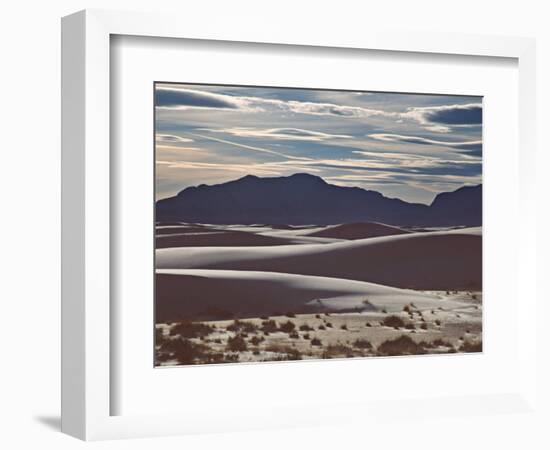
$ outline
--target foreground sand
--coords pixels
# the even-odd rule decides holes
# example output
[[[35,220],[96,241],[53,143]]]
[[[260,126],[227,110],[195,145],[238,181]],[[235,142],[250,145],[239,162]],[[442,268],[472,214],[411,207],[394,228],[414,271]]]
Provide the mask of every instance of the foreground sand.
[[[347,313],[294,314],[237,320],[195,322],[203,327],[193,331],[188,324],[168,323],[157,323],[157,366],[218,363],[274,361],[304,359],[364,357],[421,354],[434,354],[481,351],[482,321],[482,301],[480,292],[433,292],[422,293],[439,299],[439,306],[430,308],[420,308],[415,304],[406,304],[400,312],[370,311]],[[178,353],[170,343],[183,340],[189,345]],[[402,324],[395,323],[396,318],[402,319]]]

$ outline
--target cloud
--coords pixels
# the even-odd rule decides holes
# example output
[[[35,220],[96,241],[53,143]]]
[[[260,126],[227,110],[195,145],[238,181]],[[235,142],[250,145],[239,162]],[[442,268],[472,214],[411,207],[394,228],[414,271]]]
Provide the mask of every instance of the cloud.
[[[246,106],[246,102],[240,97],[233,96],[183,88],[179,88],[157,87],[155,92],[156,102],[156,106],[162,108],[180,109],[197,108],[232,109],[238,109]]]
[[[234,127],[236,128],[216,129],[208,129],[208,131],[220,133],[225,133],[240,137],[265,138],[269,139],[282,140],[313,141],[322,141],[330,139],[348,139],[353,137],[351,136],[325,133],[316,131],[293,128],[280,128],[264,129],[246,128]]]
[[[462,150],[466,150],[470,153],[481,155],[482,145],[482,141],[480,140],[459,142],[446,141],[424,138],[425,137],[402,135],[378,133],[374,133],[367,136],[373,139],[388,142],[400,142],[424,145],[432,145],[453,148]]]
[[[269,154],[281,157],[292,160],[308,160],[309,158],[300,157],[286,154],[272,150],[261,147],[247,145],[227,140],[201,134],[193,133],[188,132],[190,135],[217,142],[257,152]]]
[[[482,105],[478,103],[472,104],[461,104],[425,107],[410,107],[402,116],[406,118],[411,118],[426,126],[429,130],[437,132],[449,132],[451,127],[456,126],[466,126],[481,125],[482,121]]]
[[[240,96],[215,93],[187,88],[163,87],[156,87],[156,106],[165,109],[188,109],[195,108],[204,109],[208,108],[222,110],[241,110],[251,112],[260,112],[269,109],[278,109],[298,114],[315,115],[329,115],[343,117],[361,117],[384,116],[397,117],[398,114],[362,107],[341,105],[326,103],[276,99],[248,96]]]
[[[194,142],[192,138],[187,138],[175,135],[163,134],[156,134],[156,140],[155,138],[156,143],[161,144],[172,144],[187,143]]]

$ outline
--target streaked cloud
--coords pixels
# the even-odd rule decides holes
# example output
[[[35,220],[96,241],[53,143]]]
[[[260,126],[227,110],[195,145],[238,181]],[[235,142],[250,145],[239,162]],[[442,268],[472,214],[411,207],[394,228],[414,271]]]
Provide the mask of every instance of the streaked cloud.
[[[416,136],[409,136],[392,134],[374,133],[367,136],[373,139],[388,142],[399,142],[423,145],[428,145],[444,147],[470,151],[476,153],[480,153],[482,148],[482,140],[457,142],[432,139]]]
[[[479,102],[474,104],[459,104],[424,107],[412,107],[402,116],[414,119],[432,131],[441,132],[449,132],[453,126],[464,126],[481,125],[482,121],[482,106]]]
[[[215,129],[207,129],[207,131],[229,134],[234,136],[243,137],[261,138],[279,140],[315,141],[323,141],[331,139],[350,139],[353,137],[349,135],[344,135],[325,133],[317,131],[307,130],[295,128],[276,128],[268,129],[246,128],[240,128]]]

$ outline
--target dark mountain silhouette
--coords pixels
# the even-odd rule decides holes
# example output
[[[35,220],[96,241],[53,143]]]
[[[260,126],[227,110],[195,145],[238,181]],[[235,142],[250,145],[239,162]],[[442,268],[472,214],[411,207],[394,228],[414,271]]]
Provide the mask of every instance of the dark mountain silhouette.
[[[172,222],[177,221],[197,223],[228,224],[290,224],[294,225],[315,224],[334,224],[367,221],[406,226],[450,226],[455,225],[474,226],[481,225],[481,203],[482,185],[461,188],[453,192],[439,194],[430,206],[386,197],[378,192],[355,187],[344,187],[328,184],[321,177],[300,173],[286,177],[262,178],[250,175],[219,185],[201,185],[184,189],[176,196],[156,201],[156,222]]]

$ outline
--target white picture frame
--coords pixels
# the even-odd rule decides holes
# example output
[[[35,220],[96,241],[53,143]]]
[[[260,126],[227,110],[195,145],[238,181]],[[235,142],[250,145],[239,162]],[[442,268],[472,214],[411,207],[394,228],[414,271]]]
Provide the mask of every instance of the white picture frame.
[[[533,182],[535,159],[535,44],[533,39],[425,33],[396,33],[370,27],[369,31],[328,34],[312,25],[306,35],[303,30],[266,28],[252,22],[249,28],[233,29],[230,24],[211,30],[198,21],[185,21],[170,15],[87,10],[64,18],[62,24],[63,75],[62,94],[62,173],[62,432],[87,440],[158,436],[200,432],[256,429],[267,427],[266,416],[259,414],[247,422],[232,420],[213,422],[200,414],[178,413],[168,414],[111,415],[114,385],[111,378],[112,353],[110,336],[117,325],[111,318],[110,302],[111,286],[110,272],[111,234],[110,186],[117,174],[110,170],[110,110],[112,98],[110,92],[110,38],[114,35],[293,45],[339,49],[364,49],[382,51],[509,58],[517,60],[519,81],[518,124],[520,154],[517,193],[524,230],[535,229]],[[520,376],[512,390],[496,395],[459,398],[427,398],[422,406],[402,398],[404,407],[410,414],[417,414],[430,404],[436,405],[442,415],[495,414],[505,407],[519,413],[538,414],[536,399],[537,354],[529,343],[536,342],[536,330],[528,317],[536,309],[535,264],[536,239],[534,233],[520,233],[522,237],[517,250],[517,278],[524,288],[517,321],[519,346]],[[280,406],[280,420],[274,420],[268,426],[307,425],[379,414],[394,420],[388,404],[378,402],[370,404],[349,402],[317,415],[318,405],[305,405],[301,409]],[[467,406],[476,401],[476,411]],[[304,410],[314,413],[305,417]]]

